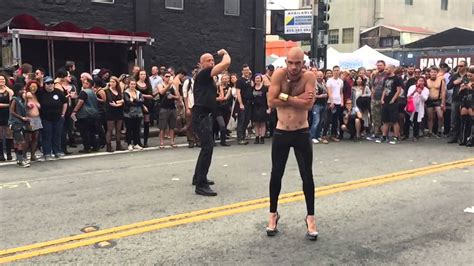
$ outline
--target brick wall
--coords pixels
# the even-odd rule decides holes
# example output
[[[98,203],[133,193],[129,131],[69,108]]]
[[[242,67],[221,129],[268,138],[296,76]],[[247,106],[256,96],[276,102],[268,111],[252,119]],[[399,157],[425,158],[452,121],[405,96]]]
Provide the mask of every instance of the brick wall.
[[[35,17],[43,23],[70,21],[83,28],[98,26],[110,29],[123,29],[131,31],[149,31],[155,40],[155,44],[145,49],[145,60],[147,70],[154,64],[172,66],[189,70],[197,63],[201,54],[205,52],[215,52],[221,48],[227,49],[232,57],[232,63],[231,70],[240,72],[240,66],[245,63],[253,66],[255,59],[255,28],[255,11],[255,1],[259,2],[263,5],[264,0],[241,0],[240,16],[224,16],[224,0],[184,0],[184,11],[165,9],[165,0],[115,0],[115,4],[106,4],[92,3],[88,0],[32,0],[28,1],[8,0],[2,0],[2,7],[0,11],[0,23],[18,14],[27,13]]]

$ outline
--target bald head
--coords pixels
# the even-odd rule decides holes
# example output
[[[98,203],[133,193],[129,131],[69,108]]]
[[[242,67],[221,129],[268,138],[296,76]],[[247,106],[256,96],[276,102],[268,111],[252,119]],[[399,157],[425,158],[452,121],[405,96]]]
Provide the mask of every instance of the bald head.
[[[324,73],[322,71],[318,71],[316,74],[317,81],[318,79],[319,81],[324,79]]]
[[[289,51],[287,55],[286,63],[287,67],[287,71],[291,79],[292,78],[297,78],[300,74],[302,70],[304,63],[304,53],[300,47],[294,47],[289,50]]]
[[[294,47],[290,49],[288,53],[287,58],[293,60],[291,61],[296,61],[298,60],[303,61],[304,59],[304,54],[303,50],[299,47]]]
[[[209,53],[204,53],[206,54],[201,55],[200,60],[200,64],[202,69],[203,68],[214,67],[215,64],[213,56]]]

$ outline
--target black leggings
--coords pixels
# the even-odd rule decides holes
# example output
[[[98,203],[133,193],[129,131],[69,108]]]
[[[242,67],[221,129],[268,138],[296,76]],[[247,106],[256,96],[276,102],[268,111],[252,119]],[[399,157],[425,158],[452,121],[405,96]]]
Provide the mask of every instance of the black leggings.
[[[128,145],[134,144],[132,145],[138,145],[142,146],[141,142],[140,141],[140,134],[141,124],[142,118],[125,118],[126,130],[126,141]]]
[[[313,151],[309,135],[309,128],[292,131],[285,131],[275,128],[272,145],[272,169],[270,183],[270,212],[274,214],[277,210],[278,200],[281,188],[281,182],[285,169],[289,153],[291,147],[293,147],[303,184],[303,192],[304,192],[308,215],[314,215],[314,200],[315,196],[314,185],[312,170]]]

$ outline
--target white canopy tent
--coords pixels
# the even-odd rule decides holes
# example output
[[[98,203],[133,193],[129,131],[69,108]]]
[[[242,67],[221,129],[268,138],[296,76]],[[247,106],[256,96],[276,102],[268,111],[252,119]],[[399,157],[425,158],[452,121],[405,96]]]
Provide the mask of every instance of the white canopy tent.
[[[275,68],[286,67],[286,57],[279,57],[279,58],[275,60],[272,64]],[[310,59],[309,58],[307,55],[304,55],[304,59],[306,67],[307,66],[309,66]]]
[[[343,69],[356,69],[360,67],[364,67],[368,69],[372,69],[376,67],[376,62],[379,60],[384,60],[386,64],[391,64],[397,66],[401,65],[400,64],[399,60],[394,59],[385,55],[366,45],[351,53],[341,53],[336,50],[332,48],[328,48],[327,52],[327,56],[328,60],[327,67],[331,68],[336,65],[340,66],[342,70]]]

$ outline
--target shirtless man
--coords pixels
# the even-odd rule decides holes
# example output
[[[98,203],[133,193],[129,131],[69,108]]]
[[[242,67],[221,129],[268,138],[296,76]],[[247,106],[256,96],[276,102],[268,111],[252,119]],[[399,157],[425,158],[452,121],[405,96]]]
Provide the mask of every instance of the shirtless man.
[[[308,111],[312,109],[314,101],[315,84],[316,80],[313,72],[303,70],[304,58],[304,54],[300,47],[294,47],[288,53],[286,62],[287,66],[286,68],[277,69],[273,75],[271,84],[268,95],[268,102],[270,107],[277,109],[278,120],[272,143],[272,168],[270,184],[270,206],[269,223],[266,231],[268,236],[274,236],[278,232],[277,227],[279,216],[277,211],[278,199],[281,188],[281,183],[289,153],[290,148],[293,147],[295,155],[297,159],[302,180],[307,209],[307,215],[305,219],[307,226],[306,238],[313,241],[317,240],[318,233],[316,227],[314,212],[314,184],[312,170],[312,148],[309,136]]]
[[[263,77],[263,85],[269,87],[271,84],[271,79],[274,72],[274,66],[270,64],[270,65],[267,66],[267,69],[265,75]]]
[[[434,120],[434,114],[436,110],[438,121],[438,125],[437,136],[441,136],[443,132],[441,129],[444,124],[443,118],[443,114],[446,108],[446,83],[444,77],[438,76],[439,69],[436,67],[432,67],[430,70],[430,77],[427,81],[427,86],[429,90],[429,97],[426,103],[427,112],[428,118],[428,123],[429,135],[432,136]]]

